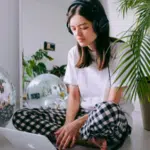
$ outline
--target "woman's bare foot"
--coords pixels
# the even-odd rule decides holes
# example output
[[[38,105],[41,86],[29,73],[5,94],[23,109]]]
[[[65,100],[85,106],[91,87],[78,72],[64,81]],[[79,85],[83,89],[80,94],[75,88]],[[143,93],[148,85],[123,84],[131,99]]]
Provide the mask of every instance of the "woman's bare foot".
[[[101,150],[107,150],[107,143],[106,139],[99,139],[93,138],[87,141],[86,141],[81,138],[79,132],[77,136],[77,140],[76,143],[78,144],[85,145],[89,144],[87,145],[94,147],[99,147],[100,149]]]
[[[90,141],[94,144],[100,148],[100,150],[107,150],[107,141],[104,139],[100,139],[92,138]]]

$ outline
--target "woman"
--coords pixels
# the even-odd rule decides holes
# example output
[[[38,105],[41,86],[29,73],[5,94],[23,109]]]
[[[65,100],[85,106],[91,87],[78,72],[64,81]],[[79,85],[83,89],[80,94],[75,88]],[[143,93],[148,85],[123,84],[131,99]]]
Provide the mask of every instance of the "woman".
[[[109,37],[109,22],[102,6],[98,0],[75,0],[68,9],[67,16],[68,17],[67,26],[70,33],[73,34],[78,44],[70,50],[68,54],[68,62],[64,82],[69,86],[69,95],[68,99],[67,110],[63,109],[56,110],[52,109],[28,109],[26,108],[18,111],[14,114],[13,121],[14,126],[19,130],[42,134],[46,136],[51,140],[55,139],[59,149],[64,149],[67,147],[72,147],[78,140],[80,138],[87,141],[87,140],[94,144],[102,150],[107,150],[109,145],[115,145],[115,150],[121,146],[128,135],[131,131],[132,127],[132,122],[131,113],[133,110],[133,105],[125,100],[123,94],[126,84],[119,88],[121,81],[121,79],[114,83],[114,81],[118,73],[118,70],[114,75],[113,73],[119,61],[118,54],[118,50],[122,43],[120,42],[115,43],[113,39]]]

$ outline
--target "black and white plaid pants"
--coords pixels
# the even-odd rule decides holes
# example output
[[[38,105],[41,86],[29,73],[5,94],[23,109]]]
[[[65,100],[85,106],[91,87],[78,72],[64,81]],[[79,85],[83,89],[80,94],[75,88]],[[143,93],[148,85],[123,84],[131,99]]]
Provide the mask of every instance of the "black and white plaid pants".
[[[81,127],[80,132],[81,137],[85,140],[87,140],[93,138],[93,137],[98,138],[104,138],[106,139],[108,143],[112,143],[119,142],[125,139],[129,133],[131,128],[129,126],[124,113],[121,110],[119,105],[109,102],[101,102],[103,103],[96,104],[94,110],[88,111],[82,108],[80,110],[76,118],[80,117],[88,113],[88,118],[84,125]],[[18,129],[19,130],[33,133],[45,135],[47,137],[52,141],[55,141],[54,137],[55,138],[53,133],[59,128],[64,125],[66,114],[66,110],[64,109],[57,109],[49,108],[45,109],[41,108],[42,109],[36,108],[31,109],[27,108],[25,108],[17,111],[15,113],[12,120],[14,127]]]

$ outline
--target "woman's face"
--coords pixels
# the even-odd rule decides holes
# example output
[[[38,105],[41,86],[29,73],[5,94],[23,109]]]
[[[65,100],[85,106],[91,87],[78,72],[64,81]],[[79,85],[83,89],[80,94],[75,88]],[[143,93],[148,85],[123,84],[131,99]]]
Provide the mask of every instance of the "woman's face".
[[[89,46],[89,45],[93,44],[93,43],[95,40],[97,36],[93,29],[92,22],[89,21],[85,18],[77,14],[73,16],[70,20],[70,27],[72,32],[75,37],[75,38],[81,47]]]

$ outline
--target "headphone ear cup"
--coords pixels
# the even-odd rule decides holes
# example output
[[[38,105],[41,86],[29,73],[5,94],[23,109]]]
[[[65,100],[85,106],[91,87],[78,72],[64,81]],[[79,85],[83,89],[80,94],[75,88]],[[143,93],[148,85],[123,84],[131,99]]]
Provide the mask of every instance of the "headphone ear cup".
[[[94,20],[93,23],[93,28],[95,32],[95,33],[99,34],[99,25],[98,20]]]
[[[69,33],[73,34],[71,30],[68,22],[67,23],[66,25],[69,32]]]
[[[101,18],[103,19],[93,21],[93,25],[94,31],[98,34],[104,32],[104,31],[109,23],[107,19],[105,18]]]
[[[69,33],[73,34],[69,26],[68,29]]]

